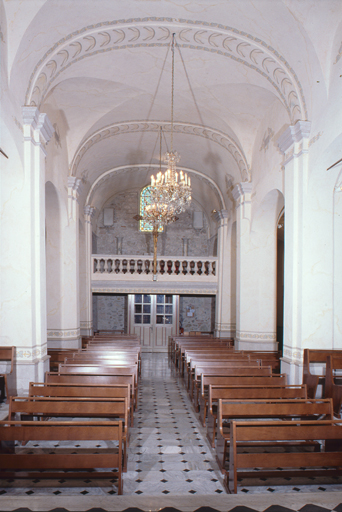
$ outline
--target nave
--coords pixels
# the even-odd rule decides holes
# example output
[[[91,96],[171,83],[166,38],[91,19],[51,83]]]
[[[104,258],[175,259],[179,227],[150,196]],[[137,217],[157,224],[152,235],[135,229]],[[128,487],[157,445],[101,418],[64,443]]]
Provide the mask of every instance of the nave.
[[[262,511],[283,512],[294,511],[311,512],[342,511],[342,498],[341,485],[321,481],[307,485],[300,485],[296,482],[276,486],[273,482],[245,486],[240,484],[237,495],[227,495],[223,487],[221,474],[215,460],[215,452],[207,443],[205,430],[200,423],[181,380],[169,362],[166,354],[146,354],[142,355],[142,372],[139,390],[139,403],[131,431],[128,458],[128,470],[123,479],[124,496],[117,496],[114,483],[95,481],[75,481],[71,486],[70,481],[46,482],[37,480],[24,482],[0,481],[0,510],[13,511],[18,509],[29,510],[68,510],[72,511],[87,510],[106,510],[121,511],[130,507],[145,510],[159,510],[164,507],[172,507],[181,511],[194,510],[204,506],[223,511],[245,512]],[[48,509],[46,500],[49,496]]]

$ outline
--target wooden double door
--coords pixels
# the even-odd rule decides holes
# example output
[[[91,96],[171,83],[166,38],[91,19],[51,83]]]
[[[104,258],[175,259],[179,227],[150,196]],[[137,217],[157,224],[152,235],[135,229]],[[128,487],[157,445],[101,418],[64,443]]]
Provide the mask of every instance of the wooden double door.
[[[169,336],[178,334],[179,316],[179,296],[168,294],[130,294],[128,306],[129,316],[128,320],[130,333],[137,334],[140,338],[143,352],[167,352],[168,348],[168,340]]]

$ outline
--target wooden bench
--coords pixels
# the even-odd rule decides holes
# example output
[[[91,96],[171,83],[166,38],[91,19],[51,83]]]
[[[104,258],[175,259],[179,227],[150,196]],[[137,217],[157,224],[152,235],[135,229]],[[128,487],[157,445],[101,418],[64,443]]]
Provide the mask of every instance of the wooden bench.
[[[327,398],[332,398],[333,402],[334,413],[337,417],[341,417],[342,395],[342,355],[339,356],[335,355],[331,355],[327,357],[326,364],[325,396]]]
[[[10,370],[6,372],[0,374],[0,381],[2,380],[3,385],[0,389],[1,400],[3,400],[6,394],[7,401],[9,399],[9,395],[8,382],[7,377],[13,372],[14,366],[15,350],[15,346],[0,346],[0,362],[10,362]]]
[[[230,440],[231,421],[239,419],[248,420],[254,419],[263,420],[267,419],[296,420],[296,421],[305,419],[318,421],[319,419],[333,420],[333,411],[331,399],[271,399],[229,400],[218,399],[218,404],[217,431],[216,454],[218,463],[221,470],[224,474]],[[304,444],[312,446],[312,442],[305,440]],[[280,446],[281,438],[276,446]],[[314,447],[318,444],[314,442]]]
[[[129,384],[104,385],[90,384],[57,383],[42,383],[30,382],[29,387],[29,396],[42,397],[58,397],[111,398],[127,398],[127,403],[128,413],[130,420],[130,425],[133,426],[133,404],[131,398],[131,388]]]
[[[196,410],[197,412],[200,406],[200,402],[204,400],[207,395],[208,387],[209,385],[206,379],[206,375],[215,375],[228,376],[245,377],[243,376],[251,377],[255,376],[272,377],[272,367],[246,366],[240,366],[240,362],[236,362],[236,365],[218,366],[213,366],[209,363],[204,365],[200,364],[195,367],[195,372],[191,384],[190,395],[194,402]]]
[[[84,397],[11,397],[9,404],[9,420],[43,420],[51,418],[64,417],[96,419],[103,418],[114,420],[123,419],[122,423],[123,433],[122,437],[123,447],[123,471],[127,470],[128,421],[128,407],[126,398],[106,398],[98,397],[94,398]]]
[[[324,389],[325,381],[325,369],[326,361],[328,356],[342,356],[342,350],[331,350],[309,349],[304,349],[303,372],[303,384],[307,385],[308,398],[314,398],[316,395],[318,384],[322,384]],[[315,365],[320,364],[323,368],[321,372],[317,374],[312,373],[314,363]],[[324,397],[324,390],[322,395]]]
[[[342,431],[342,425],[337,421],[329,421],[318,420],[314,421],[289,422],[285,421],[231,421],[230,442],[229,469],[225,482],[228,492],[237,493],[238,478],[282,477],[311,476],[320,477],[342,475],[342,453],[341,449]],[[248,447],[248,442],[254,446],[258,443],[264,446],[270,445],[270,449],[265,452],[256,452],[238,453],[239,445],[243,444],[244,448]],[[297,443],[297,450],[281,453],[272,450],[272,445],[279,443],[289,443],[293,445]],[[323,451],[306,451],[305,442],[311,443],[313,439],[319,443]],[[249,471],[256,467],[259,471]]]
[[[60,421],[56,422],[50,421],[0,421],[0,428],[0,478],[6,479],[11,478],[51,478],[55,479],[66,478],[118,478],[118,494],[122,495],[122,426],[121,421],[72,421],[68,422]],[[12,443],[16,442],[20,445],[29,441],[75,441],[79,442],[83,440],[117,442],[118,446],[114,446],[101,453],[99,448],[82,448],[82,453],[64,453],[61,448],[55,447],[51,452],[51,444],[47,453],[21,453],[26,450],[21,447],[15,447]],[[42,451],[42,445],[37,450],[33,444],[31,451]],[[96,468],[106,469],[108,471],[92,471]]]
[[[135,379],[133,374],[116,375],[106,374],[96,374],[74,373],[60,374],[57,372],[45,372],[45,383],[71,384],[92,385],[100,385],[98,386],[108,385],[127,384],[130,386],[131,394],[131,399],[134,409],[136,408],[135,398],[137,394],[135,383]]]
[[[307,399],[307,394],[306,385],[282,385],[278,384],[256,385],[221,385],[209,384],[213,380],[208,375],[208,399],[201,402],[200,417],[204,427],[206,418],[206,411],[208,408],[207,437],[213,448],[215,447],[216,432],[217,424],[217,408],[219,399],[226,400],[233,399],[237,400],[256,399]]]

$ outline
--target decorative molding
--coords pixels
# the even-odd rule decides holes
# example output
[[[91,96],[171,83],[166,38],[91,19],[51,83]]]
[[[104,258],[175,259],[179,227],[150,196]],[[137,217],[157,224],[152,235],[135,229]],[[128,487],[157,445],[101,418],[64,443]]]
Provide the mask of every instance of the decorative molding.
[[[319,133],[314,136],[314,137],[309,140],[309,144],[308,145],[309,147],[317,141],[323,134],[323,132],[319,132]]]
[[[142,285],[136,284],[134,288],[132,287],[127,288],[123,287],[114,287],[91,286],[91,293],[124,293],[131,294],[142,293],[146,293],[148,288],[148,293],[155,294],[184,294],[211,295],[217,294],[217,287],[213,288],[206,288],[202,286],[199,288],[194,289],[186,286],[186,283],[183,287],[175,288],[173,286],[171,290],[170,286],[166,283],[160,284],[160,286],[154,286],[152,280],[151,276],[151,285],[147,288],[145,283]]]
[[[77,329],[57,330],[48,330],[47,332],[47,336],[48,340],[63,339],[72,339],[76,338],[80,336],[80,328],[75,328]]]
[[[182,48],[188,48],[192,50],[209,52],[232,60],[258,73],[273,87],[287,111],[291,122],[307,118],[307,111],[302,87],[294,70],[282,55],[270,45],[253,35],[229,26],[201,21],[160,17],[148,17],[130,19],[107,21],[84,27],[62,38],[48,50],[36,65],[30,77],[26,93],[25,104],[39,107],[56,80],[64,71],[83,59],[115,50],[125,50],[133,48],[169,47],[172,33],[176,34],[177,44]]]
[[[128,133],[151,132],[159,133],[161,125],[164,132],[171,132],[171,123],[162,121],[136,121],[122,122],[108,125],[95,132],[80,145],[76,152],[70,167],[70,174],[76,176],[78,167],[81,160],[85,153],[95,144],[107,138],[124,134],[126,137]],[[173,127],[174,133],[181,133],[185,135],[192,135],[202,137],[218,144],[229,152],[234,159],[239,169],[242,181],[248,181],[250,178],[250,172],[248,163],[243,151],[234,139],[221,131],[200,125],[191,123],[186,123],[176,122]]]
[[[91,329],[93,326],[93,322],[91,321],[81,321],[80,324],[80,328],[83,329]]]
[[[296,363],[303,364],[303,353],[304,353],[303,349],[296,347],[292,347],[284,346],[283,351],[283,359],[285,359],[290,362],[294,362]]]
[[[110,175],[116,175],[125,174],[126,178],[129,173],[135,174],[138,172],[144,172],[149,173],[153,169],[160,169],[160,164],[146,164],[142,165],[127,165],[108,170],[98,177],[93,183],[88,193],[86,200],[86,205],[92,202],[96,188],[110,180],[112,176]],[[225,209],[225,202],[221,191],[214,181],[209,177],[196,170],[182,166],[183,171],[196,176],[199,179],[205,183],[212,189],[216,196],[221,209]],[[164,163],[161,167],[166,170],[167,166]],[[134,181],[134,176],[132,176],[132,180]]]
[[[269,129],[265,132],[261,146],[259,151],[265,150],[263,151],[265,152],[268,150],[270,141],[274,135],[274,131],[270,128],[267,128]]]
[[[21,362],[33,362],[36,360],[44,358],[47,354],[47,343],[45,343],[40,347],[30,347],[16,346],[15,356],[16,362],[20,363]]]
[[[242,340],[263,340],[276,341],[276,333],[274,332],[260,332],[240,331],[236,331],[236,335],[237,339]]]

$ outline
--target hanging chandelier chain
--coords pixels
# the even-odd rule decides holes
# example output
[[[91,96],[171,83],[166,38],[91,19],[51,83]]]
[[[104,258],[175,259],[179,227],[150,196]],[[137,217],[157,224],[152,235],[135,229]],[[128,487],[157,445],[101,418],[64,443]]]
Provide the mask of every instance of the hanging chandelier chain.
[[[173,152],[173,131],[174,111],[174,72],[175,42],[175,33],[173,33],[172,36],[172,74],[171,95],[171,152]]]

